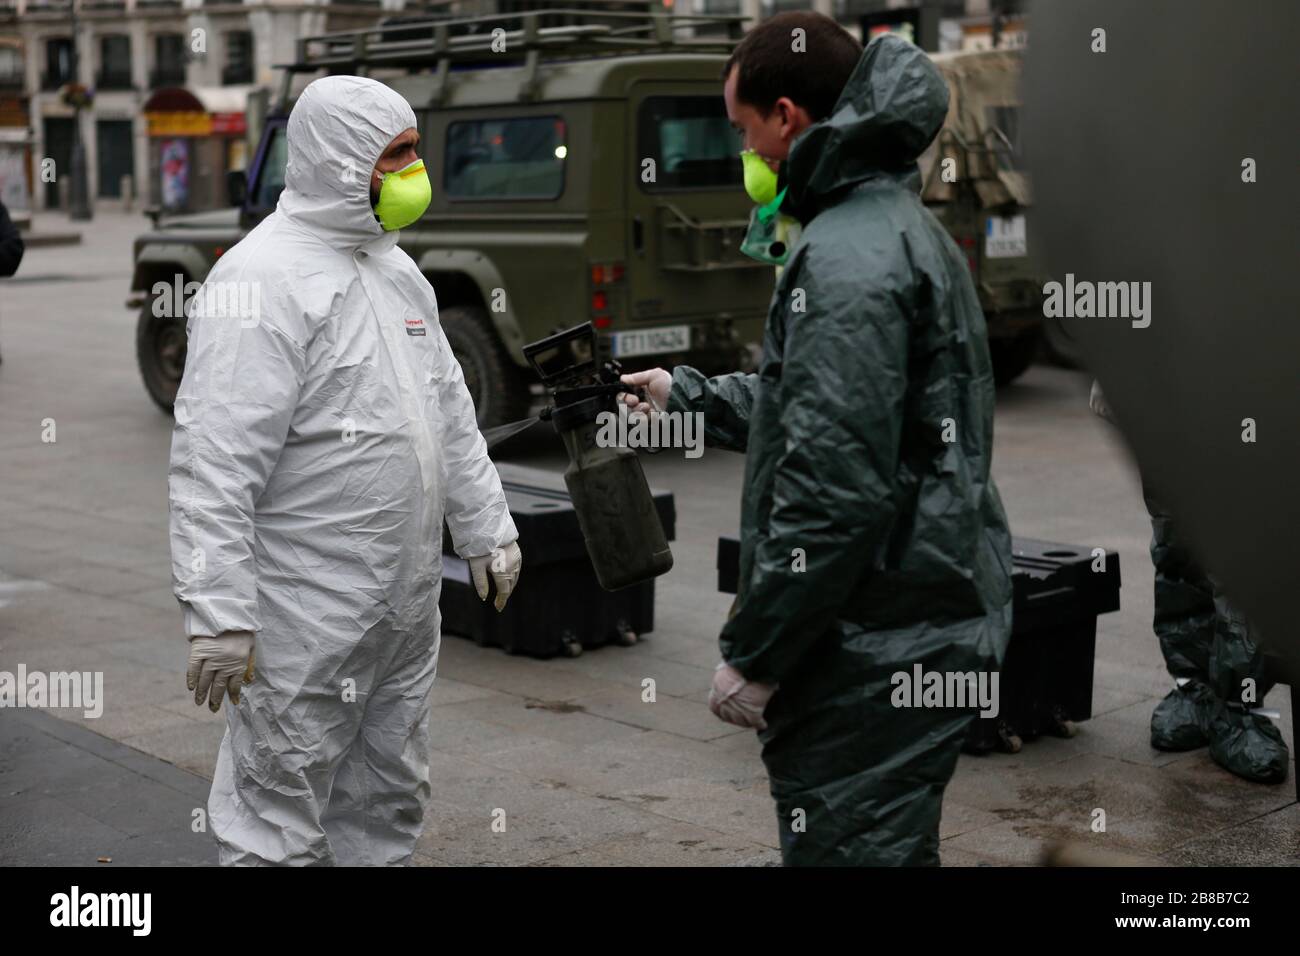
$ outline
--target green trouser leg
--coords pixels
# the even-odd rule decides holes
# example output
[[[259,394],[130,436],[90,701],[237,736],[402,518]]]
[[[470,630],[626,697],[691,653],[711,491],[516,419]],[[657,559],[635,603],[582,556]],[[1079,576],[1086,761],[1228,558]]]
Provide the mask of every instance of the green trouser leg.
[[[1258,706],[1273,685],[1267,678],[1263,653],[1251,638],[1246,618],[1235,608],[1217,585],[1212,581],[1216,611],[1215,630],[1209,662],[1208,682],[1220,699],[1243,703],[1249,706]]]
[[[785,866],[940,866],[939,831],[944,792],[955,770],[971,714],[937,710],[896,710],[886,705],[875,714],[878,719],[855,728],[828,728],[822,739],[809,738],[805,730],[794,740],[767,741],[762,752],[776,806],[782,859]]]
[[[1248,623],[1180,541],[1173,518],[1147,490],[1146,501],[1153,525],[1151,552],[1155,573],[1153,624],[1169,671],[1174,677],[1192,678],[1210,686],[1221,699],[1241,702],[1246,679],[1254,681],[1256,705],[1269,690],[1265,683],[1263,655],[1249,635]]]
[[[1213,588],[1191,555],[1176,537],[1173,519],[1148,492],[1146,502],[1151,517],[1153,533],[1150,549],[1154,570],[1154,612],[1153,625],[1169,672],[1176,678],[1189,678],[1208,683],[1210,658],[1216,630],[1216,613]]]
[[[973,623],[952,632],[937,628],[921,634],[905,629],[885,634],[854,630],[818,647],[804,668],[784,679],[764,714],[769,728],[759,734],[777,815],[783,863],[788,866],[939,866],[939,830],[944,791],[953,775],[974,710],[936,707],[895,707],[891,702],[892,676],[923,660],[928,671],[985,671],[996,664],[972,649],[987,626]]]
[[[1267,677],[1263,653],[1250,636],[1248,621],[1178,541],[1172,517],[1147,493],[1146,497],[1153,524],[1152,556],[1155,567],[1155,607],[1154,624],[1169,671],[1176,677],[1190,678],[1193,682],[1168,694],[1152,712],[1152,745],[1163,750],[1183,750],[1208,742],[1211,758],[1224,769],[1247,780],[1277,784],[1286,778],[1290,755],[1277,727],[1257,709],[1272,686]]]

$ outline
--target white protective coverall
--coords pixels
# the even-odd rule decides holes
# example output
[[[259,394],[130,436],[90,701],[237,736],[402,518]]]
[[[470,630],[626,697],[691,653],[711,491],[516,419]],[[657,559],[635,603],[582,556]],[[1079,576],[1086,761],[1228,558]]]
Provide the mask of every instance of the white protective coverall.
[[[289,118],[285,187],[275,212],[217,261],[206,283],[233,283],[258,310],[212,312],[210,295],[196,294],[188,320],[189,352],[176,404],[169,478],[174,583],[190,635],[256,632],[256,675],[228,714],[208,804],[222,864],[400,864],[413,853],[429,794],[429,700],[439,649],[442,523],[445,515],[456,552],[463,557],[486,555],[518,538],[496,470],[488,455],[460,369],[440,328],[434,292],[415,264],[377,222],[369,201],[370,174],[385,147],[417,121],[405,99],[378,82],[351,76],[316,80],[303,92]]]

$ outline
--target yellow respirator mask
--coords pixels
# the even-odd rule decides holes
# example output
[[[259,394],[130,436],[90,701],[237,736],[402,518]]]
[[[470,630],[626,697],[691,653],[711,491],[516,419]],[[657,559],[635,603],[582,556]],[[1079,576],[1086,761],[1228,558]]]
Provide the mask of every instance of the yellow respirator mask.
[[[407,227],[419,219],[430,204],[432,191],[426,169],[422,159],[417,161],[398,171],[384,174],[375,211],[383,229],[387,231],[395,231]]]
[[[770,203],[777,195],[778,173],[773,171],[764,159],[752,150],[744,150],[740,155],[742,160],[744,184],[748,196],[757,204],[761,206]]]

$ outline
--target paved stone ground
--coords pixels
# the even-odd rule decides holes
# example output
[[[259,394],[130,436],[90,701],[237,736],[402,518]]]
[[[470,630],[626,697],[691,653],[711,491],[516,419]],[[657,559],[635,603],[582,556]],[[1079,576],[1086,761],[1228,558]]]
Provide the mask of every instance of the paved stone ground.
[[[132,863],[183,863],[213,859],[189,824],[201,805],[224,723],[191,703],[184,688],[185,642],[170,589],[165,480],[171,421],[149,403],[133,359],[135,314],[125,309],[132,237],[146,225],[144,218],[101,213],[78,246],[31,250],[18,278],[0,284],[0,671],[102,670],[107,704],[97,720],[69,710],[0,715],[0,863],[92,863],[101,856]],[[658,583],[656,631],[635,648],[603,648],[575,660],[515,658],[447,635],[434,700],[433,805],[416,860],[422,864],[764,865],[777,861],[774,817],[755,737],[712,719],[704,704],[728,597],[715,592],[715,537],[736,528],[743,457],[712,451],[694,462],[664,454],[645,460],[652,484],[675,491],[678,514],[675,569]],[[1123,610],[1100,619],[1092,719],[1073,740],[1038,740],[1016,756],[963,757],[948,795],[942,829],[945,865],[1033,863],[1049,840],[1065,839],[1174,864],[1300,862],[1300,815],[1291,781],[1275,787],[1246,785],[1216,768],[1203,750],[1183,755],[1158,754],[1146,742],[1150,710],[1169,685],[1151,628],[1149,528],[1132,462],[1114,432],[1087,412],[1085,375],[1039,366],[999,397],[995,473],[1017,535],[1112,548],[1121,554]],[[503,447],[502,459],[559,469],[562,455],[546,435],[529,433]],[[1283,733],[1293,739],[1286,690],[1278,688],[1265,703],[1282,711]],[[642,678],[656,678],[658,702],[640,702]],[[1096,807],[1107,811],[1107,833],[1089,832]],[[491,832],[493,809],[507,810],[507,832]],[[57,442],[41,442],[42,420],[57,422]],[[37,227],[68,228],[66,220],[47,215]]]

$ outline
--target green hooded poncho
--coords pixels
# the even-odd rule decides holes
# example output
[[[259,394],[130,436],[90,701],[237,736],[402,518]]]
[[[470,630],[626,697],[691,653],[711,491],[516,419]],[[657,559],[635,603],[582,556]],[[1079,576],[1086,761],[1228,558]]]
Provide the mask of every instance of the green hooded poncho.
[[[722,656],[749,680],[780,684],[765,714],[769,727],[761,736],[787,864],[937,864],[940,804],[974,708],[894,707],[896,673],[993,671],[999,666],[1011,632],[1010,535],[990,470],[994,389],[985,324],[965,259],[919,198],[916,159],[937,133],[947,112],[948,88],[923,50],[887,35],[869,44],[830,116],[799,135],[787,157],[785,210],[804,223],[803,237],[780,276],[768,314],[759,372],[706,378],[688,366],[675,369],[668,411],[702,411],[709,446],[747,452],[742,505],[740,591],[720,637]]]

